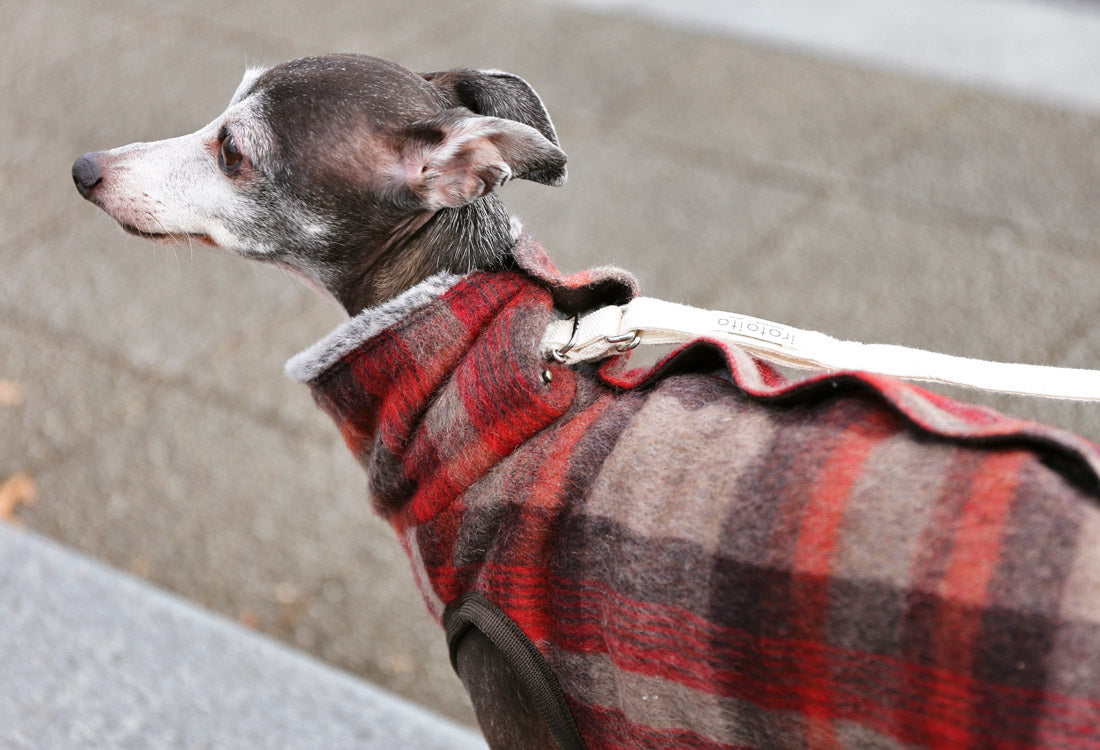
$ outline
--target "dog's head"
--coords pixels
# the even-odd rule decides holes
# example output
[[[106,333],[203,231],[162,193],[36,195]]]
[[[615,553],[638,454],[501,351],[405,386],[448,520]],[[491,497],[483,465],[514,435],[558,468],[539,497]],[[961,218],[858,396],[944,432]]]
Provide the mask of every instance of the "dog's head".
[[[79,191],[132,233],[155,240],[197,240],[226,251],[289,266],[325,288],[332,289],[334,275],[346,272],[350,254],[380,254],[412,236],[434,213],[475,203],[511,177],[558,185],[565,181],[565,154],[559,149],[553,125],[537,93],[523,80],[507,73],[457,70],[420,75],[388,61],[361,55],[328,55],[247,71],[227,109],[204,128],[183,137],[86,154],[75,162],[72,175]],[[361,269],[368,259],[357,258],[353,265]]]

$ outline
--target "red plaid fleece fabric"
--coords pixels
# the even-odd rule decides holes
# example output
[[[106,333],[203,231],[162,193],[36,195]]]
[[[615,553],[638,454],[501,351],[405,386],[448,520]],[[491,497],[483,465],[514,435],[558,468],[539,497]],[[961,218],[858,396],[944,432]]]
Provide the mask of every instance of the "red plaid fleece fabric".
[[[364,341],[310,382],[317,402],[332,416],[368,474],[372,499],[404,544],[433,615],[464,594],[478,591],[519,624],[556,674],[581,734],[589,748],[1100,748],[1100,450],[1080,438],[947,400],[910,385],[862,374],[834,375],[792,385],[738,349],[705,340],[685,347],[648,372],[549,366],[537,349],[553,308],[617,302],[632,293],[629,283],[606,272],[559,279],[537,246],[521,241],[521,271],[466,276],[439,298]]]

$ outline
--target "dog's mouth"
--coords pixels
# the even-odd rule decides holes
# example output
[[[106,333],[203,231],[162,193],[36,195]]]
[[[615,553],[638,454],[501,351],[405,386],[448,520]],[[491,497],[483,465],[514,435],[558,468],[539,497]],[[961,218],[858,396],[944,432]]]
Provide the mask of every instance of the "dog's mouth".
[[[180,242],[184,243],[195,242],[200,242],[216,248],[216,244],[210,236],[205,234],[191,233],[164,233],[150,232],[141,229],[131,224],[119,222],[120,226],[128,233],[146,239],[161,242]]]

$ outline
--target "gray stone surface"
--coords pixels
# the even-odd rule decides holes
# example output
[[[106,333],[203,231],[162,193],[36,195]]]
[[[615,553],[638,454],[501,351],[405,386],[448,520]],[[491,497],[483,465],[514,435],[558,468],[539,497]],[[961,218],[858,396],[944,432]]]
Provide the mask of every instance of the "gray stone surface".
[[[484,742],[473,732],[257,634],[251,632],[33,534],[0,526],[0,609],[4,615],[0,670],[0,746],[11,749],[76,748],[220,748],[377,749],[409,748],[449,750],[484,748]]]
[[[460,66],[505,68],[524,76],[543,94],[570,158],[570,184],[558,190],[521,182],[504,187],[505,200],[566,269],[615,262],[637,270],[649,294],[814,327],[839,337],[907,344],[987,357],[1100,368],[1100,257],[1096,197],[1100,182],[1100,118],[725,37],[590,13],[548,2],[351,0],[245,2],[112,0],[96,3],[0,0],[0,178],[0,378],[23,384],[25,403],[0,407],[0,479],[24,470],[39,484],[39,503],[17,511],[28,526],[466,722],[469,706],[447,662],[440,628],[426,616],[397,542],[365,504],[362,475],[305,390],[282,379],[282,361],[328,331],[341,318],[331,306],[280,273],[183,247],[173,251],[129,238],[74,192],[69,175],[71,161],[83,151],[190,132],[221,111],[246,65],[335,50],[379,53],[423,70]],[[1013,412],[1100,438],[1100,406],[969,395]]]
[[[898,195],[901,200],[911,200],[993,222],[1011,224],[1056,238],[1064,235],[1066,244],[1077,238],[1086,245],[1085,255],[1095,256],[1095,242],[1100,230],[1100,214],[1095,209],[1095,197],[1100,191],[1100,131],[1096,115],[1068,113],[1023,102],[1010,102],[999,98],[971,95],[962,99],[923,140],[900,152],[895,160],[872,177],[872,186]],[[1054,238],[1052,250],[1064,244]]]

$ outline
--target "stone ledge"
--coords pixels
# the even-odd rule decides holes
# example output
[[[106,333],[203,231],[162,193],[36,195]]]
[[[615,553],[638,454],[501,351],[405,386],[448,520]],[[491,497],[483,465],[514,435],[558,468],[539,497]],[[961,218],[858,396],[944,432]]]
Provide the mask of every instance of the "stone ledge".
[[[0,524],[0,714],[0,746],[7,748],[359,748],[484,749],[484,742],[472,732],[369,684],[360,681],[39,536]]]

